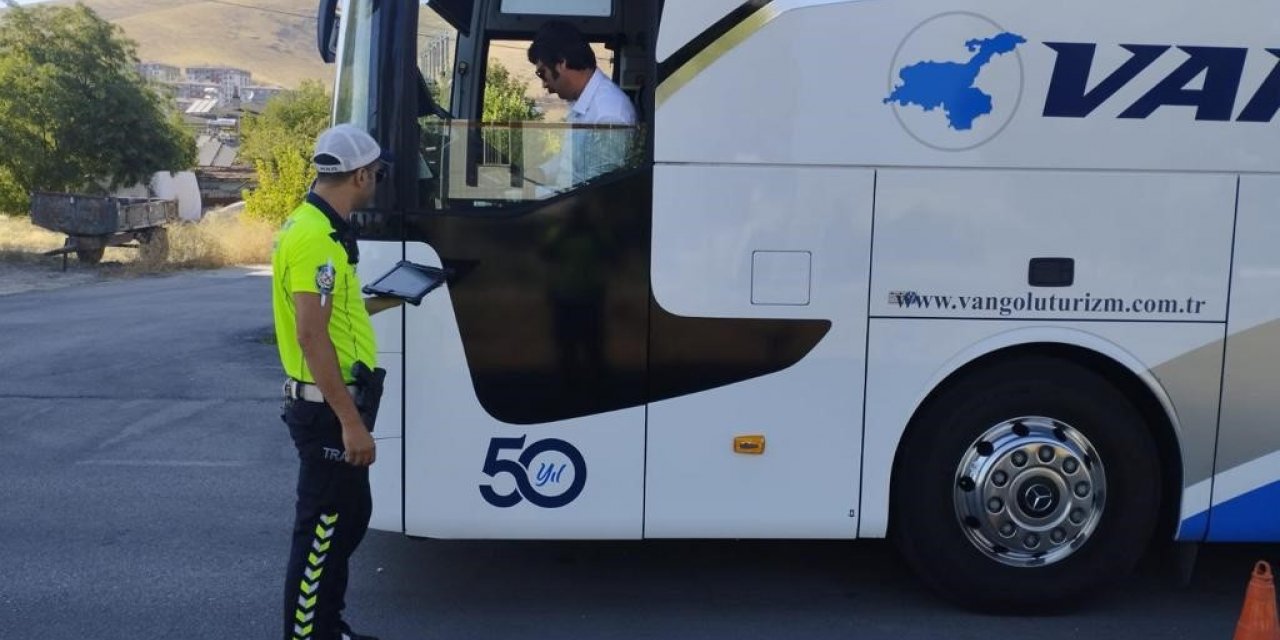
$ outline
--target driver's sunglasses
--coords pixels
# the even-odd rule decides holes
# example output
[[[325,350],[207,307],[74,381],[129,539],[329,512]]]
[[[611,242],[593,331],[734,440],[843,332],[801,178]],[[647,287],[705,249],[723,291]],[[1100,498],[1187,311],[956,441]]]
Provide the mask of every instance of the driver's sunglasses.
[[[376,169],[370,169],[372,172],[376,183],[382,183],[388,175],[387,167],[385,165],[381,165]]]

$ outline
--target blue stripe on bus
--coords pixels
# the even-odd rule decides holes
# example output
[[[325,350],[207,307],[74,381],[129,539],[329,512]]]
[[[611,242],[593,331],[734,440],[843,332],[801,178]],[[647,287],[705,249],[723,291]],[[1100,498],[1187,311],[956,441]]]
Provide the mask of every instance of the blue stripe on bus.
[[[1207,540],[1217,542],[1269,542],[1280,541],[1280,480],[1213,507],[1209,524],[1209,534]],[[1201,517],[1197,516],[1184,521],[1184,529],[1188,523]]]
[[[1208,533],[1209,523],[1209,511],[1207,510],[1184,520],[1183,520],[1175,538],[1178,542],[1196,542],[1203,541]]]

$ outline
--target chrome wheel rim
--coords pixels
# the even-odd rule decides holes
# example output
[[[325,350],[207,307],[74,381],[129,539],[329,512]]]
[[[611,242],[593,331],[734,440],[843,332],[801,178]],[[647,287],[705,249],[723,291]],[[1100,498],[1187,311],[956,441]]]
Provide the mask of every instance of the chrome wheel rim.
[[[969,446],[957,469],[953,493],[957,519],[969,542],[987,557],[1005,565],[1020,567],[1044,566],[1063,561],[1084,545],[1096,530],[1106,504],[1106,480],[1103,465],[1090,441],[1081,433],[1063,422],[1044,417],[1021,417],[992,426]]]

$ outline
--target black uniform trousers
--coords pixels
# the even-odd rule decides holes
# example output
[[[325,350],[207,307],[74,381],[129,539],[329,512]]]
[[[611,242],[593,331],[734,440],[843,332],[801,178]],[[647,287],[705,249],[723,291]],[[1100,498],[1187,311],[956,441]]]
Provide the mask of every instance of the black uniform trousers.
[[[286,640],[330,640],[337,637],[348,579],[348,561],[367,531],[372,506],[367,467],[357,467],[343,461],[342,425],[328,404],[287,399],[282,415],[297,449],[300,461],[297,489],[296,514],[285,586],[284,611],[285,615],[284,636]]]

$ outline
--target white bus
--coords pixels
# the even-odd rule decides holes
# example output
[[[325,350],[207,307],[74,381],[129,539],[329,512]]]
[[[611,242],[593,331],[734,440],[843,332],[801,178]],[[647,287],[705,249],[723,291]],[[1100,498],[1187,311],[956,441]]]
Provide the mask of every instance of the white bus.
[[[399,158],[375,210],[363,212],[362,275],[372,279],[402,259],[451,269],[451,281],[418,305],[374,319],[390,384],[376,429],[380,455],[374,468],[375,528],[440,539],[892,538],[926,583],[963,604],[984,608],[1059,606],[1125,573],[1154,542],[1280,541],[1280,123],[1280,6],[1271,0],[1035,3],[1012,0],[429,0],[334,0],[320,10],[320,52],[337,65],[335,120],[364,125]],[[594,43],[600,67],[635,101],[637,127],[596,131],[563,124],[566,105],[545,98],[525,54],[536,29],[550,19],[571,21]],[[604,172],[535,181],[533,170],[608,145],[626,150]],[[513,85],[529,90],[523,121],[495,118],[496,102]]]

